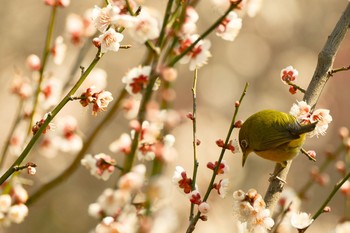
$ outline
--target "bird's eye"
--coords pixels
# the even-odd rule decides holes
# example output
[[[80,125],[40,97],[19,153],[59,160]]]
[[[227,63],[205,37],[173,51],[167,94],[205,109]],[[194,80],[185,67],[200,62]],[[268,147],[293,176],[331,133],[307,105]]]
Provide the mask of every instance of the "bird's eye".
[[[240,143],[242,148],[247,148],[248,147],[248,143],[247,140],[243,139],[243,141],[242,139]]]

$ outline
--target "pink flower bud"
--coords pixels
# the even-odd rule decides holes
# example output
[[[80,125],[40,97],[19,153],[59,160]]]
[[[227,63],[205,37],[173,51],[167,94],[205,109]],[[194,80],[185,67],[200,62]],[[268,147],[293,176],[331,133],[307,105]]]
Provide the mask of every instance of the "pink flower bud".
[[[101,44],[101,43],[100,39],[96,37],[96,39],[95,37],[92,41],[93,45],[97,48],[100,48]]]
[[[40,59],[37,55],[33,54],[27,57],[26,63],[28,68],[33,71],[37,71],[40,70],[41,66],[41,62]]]
[[[172,82],[176,80],[177,78],[177,70],[171,67],[168,67],[164,68],[161,72],[161,74],[164,80],[168,82]]]
[[[210,205],[208,203],[204,202],[200,203],[202,204],[199,204],[198,208],[199,212],[203,213],[201,214],[206,214],[208,213],[210,209]]]

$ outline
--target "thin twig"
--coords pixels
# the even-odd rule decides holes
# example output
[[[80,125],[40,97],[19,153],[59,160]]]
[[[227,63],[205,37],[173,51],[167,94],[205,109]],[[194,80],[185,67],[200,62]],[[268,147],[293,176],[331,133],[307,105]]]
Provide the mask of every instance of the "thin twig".
[[[2,168],[5,161],[6,160],[7,152],[11,142],[11,138],[13,137],[16,127],[20,121],[21,119],[21,114],[24,101],[21,99],[18,107],[16,113],[16,118],[12,125],[9,133],[5,142],[0,159],[0,169]]]
[[[327,167],[331,164],[331,162],[335,160],[338,156],[345,148],[342,142],[331,156],[326,156],[326,158],[323,162],[319,167],[319,173],[320,173],[324,172]],[[307,191],[311,188],[313,184],[315,184],[314,180],[312,178],[308,178],[310,179],[302,186],[297,194],[298,197],[302,199],[305,199]]]
[[[240,105],[246,93],[248,87],[248,83],[247,82],[239,100],[239,104],[235,106],[235,110],[231,121],[230,127],[227,134],[224,145],[219,156],[218,163],[217,161],[217,166],[214,168],[212,176],[210,182],[209,182],[207,190],[203,199],[203,202],[206,202],[213,188],[214,182],[217,175],[218,170],[222,161],[228,145],[230,141],[230,139],[232,132],[235,127],[235,123],[239,108]],[[198,211],[195,217],[191,220],[187,229],[186,233],[190,233],[194,231],[196,225],[200,217],[200,212]]]
[[[193,147],[193,168],[192,183],[191,187],[192,191],[196,189],[196,180],[199,163],[197,157],[197,138],[196,134],[197,128],[196,122],[197,97],[196,93],[197,87],[197,79],[198,71],[199,70],[195,69],[194,76],[192,91],[193,97],[193,104],[192,119],[191,117],[192,123],[192,127],[193,143],[192,141]],[[191,203],[189,220],[191,221],[193,217],[194,213],[194,205],[195,204]]]
[[[334,76],[332,75],[338,72],[350,70],[350,66],[346,66],[348,67],[344,67],[333,69],[330,71],[328,73],[329,76]]]

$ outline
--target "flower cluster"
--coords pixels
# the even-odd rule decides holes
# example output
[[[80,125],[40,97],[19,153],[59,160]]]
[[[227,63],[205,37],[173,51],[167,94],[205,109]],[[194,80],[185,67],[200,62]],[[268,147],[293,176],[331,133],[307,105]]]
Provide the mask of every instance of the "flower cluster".
[[[97,117],[97,113],[102,111],[106,111],[109,104],[113,99],[112,95],[110,92],[102,90],[100,91],[94,92],[92,91],[96,88],[95,87],[91,87],[81,94],[80,99],[80,104],[84,107],[89,106],[87,105],[92,104],[92,115]]]
[[[174,148],[175,141],[175,137],[171,134],[162,135],[162,130],[166,128],[170,129],[179,123],[178,114],[172,111],[164,110],[160,110],[156,104],[148,108],[147,120],[140,125],[137,120],[131,119],[130,124],[131,130],[130,134],[124,133],[116,140],[111,143],[109,149],[114,153],[121,153],[128,155],[131,149],[131,143],[134,138],[133,136],[137,131],[140,134],[138,147],[136,152],[137,158],[141,161],[151,161],[155,159],[164,162],[172,161],[176,155],[176,152]],[[125,102],[129,106],[124,110],[128,111],[128,118],[136,117],[136,115],[130,113],[130,107],[135,104],[134,99],[129,99]]]
[[[96,203],[90,204],[89,209],[89,214],[94,217],[102,220],[96,227],[95,231],[98,233],[107,232],[137,232],[138,226],[138,216],[140,212],[133,203],[136,194],[141,191],[144,183],[146,168],[143,164],[133,167],[132,171],[121,177],[118,183],[118,189],[114,190],[110,188],[106,189],[98,199]]]
[[[2,193],[0,196],[0,224],[3,226],[8,226],[12,223],[22,223],[25,218],[28,214],[28,208],[25,204],[28,198],[27,192],[19,182],[15,179],[9,183],[4,183]],[[10,190],[6,192],[3,191],[9,187],[10,187]]]
[[[56,119],[56,129],[49,134],[45,134],[41,140],[39,146],[39,151],[44,157],[52,158],[56,156],[58,151],[64,152],[66,153],[75,152],[79,151],[82,147],[83,141],[81,137],[78,133],[78,126],[77,119],[70,115],[65,115]]]
[[[90,174],[96,177],[105,181],[108,180],[111,175],[115,169],[116,161],[108,155],[104,154],[105,153],[101,153],[93,156],[89,154],[85,155],[85,157],[81,160],[81,164],[87,169],[90,171]]]
[[[310,105],[309,105],[304,101],[297,101],[297,104],[293,104],[292,109],[291,107],[290,114],[294,116],[295,116],[299,123],[304,124],[308,124],[317,122],[317,124],[315,130],[307,134],[311,137],[325,134],[327,129],[328,129],[328,125],[332,120],[332,116],[328,113],[331,112],[327,109],[317,109],[313,111],[312,110]]]
[[[96,32],[96,28],[92,22],[92,9],[88,9],[90,10],[85,11],[84,15],[82,16],[75,14],[69,14],[66,20],[66,30],[72,44],[76,46],[81,46],[86,38],[93,36]]]
[[[261,195],[256,192],[258,191],[251,189],[246,193],[241,190],[235,191],[233,194],[234,201],[233,205],[234,215],[237,220],[242,223],[246,223],[246,228],[248,232],[266,232],[272,228],[274,224],[274,220],[271,218],[269,209],[266,209],[266,205]]]
[[[147,86],[151,70],[151,66],[146,66],[142,67],[137,67],[130,69],[127,73],[122,79],[122,81],[126,86],[125,88],[130,95],[137,99],[141,99],[142,93],[142,92]]]
[[[299,73],[298,71],[291,66],[289,66],[281,70],[281,75],[280,73],[281,80],[283,83],[290,86],[289,91],[292,94],[296,94],[297,90],[298,90],[296,85],[292,82],[295,81]]]
[[[218,27],[217,30],[216,35],[220,37],[225,40],[230,41],[234,41],[234,40],[237,36],[242,26],[242,19],[238,17],[237,13],[232,11],[226,17],[221,23]]]

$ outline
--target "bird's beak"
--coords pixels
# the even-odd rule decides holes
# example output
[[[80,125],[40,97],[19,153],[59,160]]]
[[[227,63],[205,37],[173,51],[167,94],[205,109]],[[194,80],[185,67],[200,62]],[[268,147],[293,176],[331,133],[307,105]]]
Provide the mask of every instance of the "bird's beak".
[[[244,152],[243,151],[242,163],[242,167],[244,167],[246,161],[248,156],[248,153]]]

